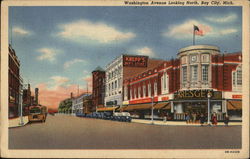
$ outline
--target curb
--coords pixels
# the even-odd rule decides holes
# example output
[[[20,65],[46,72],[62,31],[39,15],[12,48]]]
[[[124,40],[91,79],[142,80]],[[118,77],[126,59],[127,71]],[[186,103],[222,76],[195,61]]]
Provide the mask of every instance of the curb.
[[[23,125],[20,124],[21,121],[19,120],[21,120],[20,117],[12,119],[9,119],[8,123],[9,121],[9,126],[7,127],[12,128],[24,126],[29,122],[28,120],[28,116],[23,116]]]

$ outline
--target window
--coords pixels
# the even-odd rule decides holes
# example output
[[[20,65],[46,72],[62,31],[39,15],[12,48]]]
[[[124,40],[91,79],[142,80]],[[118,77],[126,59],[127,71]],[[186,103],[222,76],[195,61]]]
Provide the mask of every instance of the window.
[[[241,65],[237,67],[235,71],[232,72],[232,82],[234,90],[241,90],[242,84],[242,69]]]
[[[157,82],[155,80],[154,85],[154,95],[157,96]]]
[[[202,81],[206,81],[207,83],[208,79],[208,65],[202,65]]]
[[[141,98],[141,87],[139,85],[138,90],[138,98]]]
[[[185,83],[187,82],[187,66],[183,66],[182,69],[182,82]]]
[[[165,71],[164,73],[161,80],[162,82],[161,81],[162,85],[161,87],[162,89],[162,93],[168,93],[168,82],[169,82],[167,73]]]
[[[191,81],[197,81],[198,80],[197,76],[198,77],[197,73],[198,75],[198,69],[197,71],[198,67],[197,65],[192,65],[191,68]]]
[[[137,98],[136,92],[136,88],[134,88],[134,98]]]
[[[124,99],[127,100],[128,96],[128,92],[127,87],[124,87]]]
[[[146,95],[146,86],[147,85],[143,84],[143,97],[147,96]]]
[[[237,74],[236,72],[237,76],[237,85],[242,85],[242,71],[241,66],[238,70],[237,68]]]
[[[130,85],[130,96],[129,94],[130,98],[128,99],[132,99],[132,87]]]
[[[117,79],[115,82],[115,90],[117,87]]]
[[[151,83],[149,83],[148,86],[148,96],[151,97]]]

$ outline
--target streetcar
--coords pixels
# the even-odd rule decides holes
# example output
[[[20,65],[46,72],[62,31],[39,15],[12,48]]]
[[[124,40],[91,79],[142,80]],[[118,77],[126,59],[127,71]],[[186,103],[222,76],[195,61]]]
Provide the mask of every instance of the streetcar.
[[[28,118],[29,122],[39,121],[44,122],[46,121],[47,113],[47,108],[46,106],[36,105],[34,106],[30,106],[29,109],[29,113]]]

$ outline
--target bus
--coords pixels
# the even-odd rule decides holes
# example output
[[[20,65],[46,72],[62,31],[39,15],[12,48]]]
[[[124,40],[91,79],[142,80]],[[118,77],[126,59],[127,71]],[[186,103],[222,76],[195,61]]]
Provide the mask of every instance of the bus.
[[[47,108],[46,106],[42,106],[38,105],[36,106],[30,106],[29,109],[29,113],[28,118],[29,122],[38,121],[44,122],[46,121],[47,113]]]

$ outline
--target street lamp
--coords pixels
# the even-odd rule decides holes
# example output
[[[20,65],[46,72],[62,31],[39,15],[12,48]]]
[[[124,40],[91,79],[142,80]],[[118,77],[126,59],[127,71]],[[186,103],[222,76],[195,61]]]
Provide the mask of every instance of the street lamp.
[[[18,124],[23,125],[24,125],[23,118],[23,106],[22,102],[24,102],[22,100],[23,96],[23,92],[22,88],[23,90],[22,85],[21,83],[19,90],[20,88],[20,92],[18,93],[20,93],[19,97],[20,107],[21,108],[20,111],[20,123]]]
[[[151,113],[151,124],[155,124],[154,123],[153,115],[154,111],[153,108],[154,110],[153,105],[153,101],[154,97],[152,95],[151,100],[152,100]]]
[[[210,104],[211,92],[208,92],[207,96],[208,100],[208,114],[207,121],[208,119],[207,123],[208,125],[212,125],[210,123]]]

